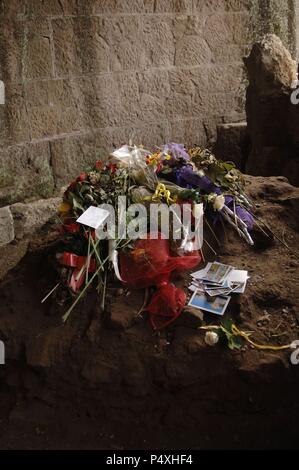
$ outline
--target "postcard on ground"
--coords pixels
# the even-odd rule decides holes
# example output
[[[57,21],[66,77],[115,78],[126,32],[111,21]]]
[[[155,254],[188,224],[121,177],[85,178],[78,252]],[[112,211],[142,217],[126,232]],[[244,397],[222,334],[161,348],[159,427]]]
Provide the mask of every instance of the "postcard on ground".
[[[215,262],[213,263],[212,263],[208,270],[203,279],[206,281],[218,284],[221,284],[226,278],[229,274],[234,268],[232,266],[226,265],[219,263]]]
[[[228,281],[230,286],[234,291],[234,293],[244,293],[246,288],[247,280],[249,279],[248,272],[249,271],[241,270],[235,270],[234,268],[234,270],[230,272],[227,278]]]
[[[208,296],[213,297],[220,296],[224,296],[228,295],[232,292],[231,289],[223,288],[225,289],[220,288],[218,289],[206,289],[206,291],[205,291]]]
[[[208,271],[212,263],[208,263],[206,267],[205,268],[195,272],[191,273],[191,277],[192,277],[197,280],[200,280],[204,278]]]
[[[231,297],[223,296],[219,296],[208,299],[206,295],[200,292],[196,291],[191,298],[188,305],[192,307],[218,315],[223,316],[228,305]]]

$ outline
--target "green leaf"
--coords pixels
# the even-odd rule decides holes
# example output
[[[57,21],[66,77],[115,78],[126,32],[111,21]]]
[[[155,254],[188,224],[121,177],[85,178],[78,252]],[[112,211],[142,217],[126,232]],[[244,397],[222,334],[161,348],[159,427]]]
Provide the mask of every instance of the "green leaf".
[[[242,346],[242,338],[238,336],[232,335],[229,341],[228,342],[228,347],[232,350],[236,349],[240,349]]]

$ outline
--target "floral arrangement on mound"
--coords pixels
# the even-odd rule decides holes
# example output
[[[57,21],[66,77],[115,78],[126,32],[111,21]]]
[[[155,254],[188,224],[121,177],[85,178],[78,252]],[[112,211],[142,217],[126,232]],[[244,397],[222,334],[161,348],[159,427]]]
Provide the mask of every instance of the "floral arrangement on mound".
[[[148,287],[152,286],[157,289],[145,308],[149,315],[153,328],[159,329],[169,324],[179,316],[186,302],[186,293],[171,283],[172,274],[190,269],[199,264],[202,258],[201,246],[194,245],[194,237],[190,239],[190,228],[183,227],[183,240],[179,243],[171,231],[168,239],[164,237],[160,225],[154,238],[148,222],[144,221],[143,236],[138,239],[128,236],[120,236],[117,228],[121,221],[128,227],[134,218],[129,211],[117,208],[119,197],[126,196],[127,204],[142,203],[147,209],[150,204],[177,204],[182,210],[188,206],[192,214],[192,228],[195,233],[200,233],[196,223],[201,210],[210,229],[221,220],[233,227],[247,243],[254,244],[250,234],[254,224],[254,218],[251,212],[251,203],[245,193],[243,176],[231,162],[224,162],[216,158],[209,150],[198,147],[187,149],[182,144],[170,143],[154,152],[135,146],[124,146],[110,155],[106,161],[97,161],[93,167],[81,173],[76,180],[71,183],[65,192],[59,211],[61,223],[61,237],[65,250],[57,255],[62,266],[63,277],[59,285],[63,284],[73,296],[73,302],[63,318],[65,322],[73,309],[92,284],[102,295],[101,307],[105,308],[105,293],[108,280],[116,277],[129,288]],[[105,239],[99,239],[94,228],[77,222],[78,218],[91,206],[96,207],[108,203],[117,209],[115,219],[107,224],[106,229],[110,236]],[[53,292],[55,287],[46,297]]]

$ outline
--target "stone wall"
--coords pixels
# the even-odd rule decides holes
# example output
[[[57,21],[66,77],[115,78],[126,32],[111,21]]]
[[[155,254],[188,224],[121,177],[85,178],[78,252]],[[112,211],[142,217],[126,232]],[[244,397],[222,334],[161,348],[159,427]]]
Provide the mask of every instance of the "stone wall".
[[[85,166],[116,146],[129,140],[149,146],[170,140],[205,145],[215,137],[217,123],[242,120],[244,116],[244,102],[246,79],[242,61],[254,39],[265,32],[275,31],[295,54],[295,0],[283,2],[276,0],[20,0],[0,0],[0,77],[6,85],[6,105],[0,107],[0,207],[17,202],[51,197]]]

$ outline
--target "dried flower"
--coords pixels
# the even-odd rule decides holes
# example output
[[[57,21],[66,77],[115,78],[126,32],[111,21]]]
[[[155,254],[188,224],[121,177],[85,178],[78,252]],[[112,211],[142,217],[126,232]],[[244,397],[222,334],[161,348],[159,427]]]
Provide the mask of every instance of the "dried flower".
[[[92,185],[96,185],[99,182],[101,178],[101,174],[100,173],[95,171],[92,171],[88,174],[89,178],[89,179]]]

